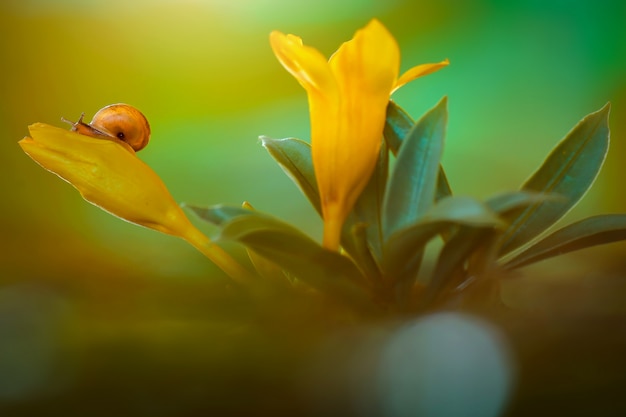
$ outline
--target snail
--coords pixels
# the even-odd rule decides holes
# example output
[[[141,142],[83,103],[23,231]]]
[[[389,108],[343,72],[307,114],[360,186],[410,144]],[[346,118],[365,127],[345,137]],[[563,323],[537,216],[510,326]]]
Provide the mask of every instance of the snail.
[[[150,136],[150,127],[148,122],[144,115],[138,110],[130,105],[120,103],[106,106],[98,111],[89,124],[83,123],[84,112],[76,123],[62,118],[62,120],[72,125],[71,131],[92,137],[108,139],[113,138],[120,140],[128,144],[134,151],[138,151],[144,148],[148,143]]]

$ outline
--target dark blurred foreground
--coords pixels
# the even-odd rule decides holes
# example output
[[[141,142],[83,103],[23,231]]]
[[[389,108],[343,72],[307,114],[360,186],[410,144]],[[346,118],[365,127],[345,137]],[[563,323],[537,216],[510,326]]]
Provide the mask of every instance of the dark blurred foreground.
[[[424,416],[501,416],[626,416],[626,265],[620,260],[599,273],[571,279],[551,280],[551,284],[537,284],[537,277],[522,277],[504,286],[504,297],[512,307],[470,313],[446,312],[413,319],[360,321],[329,303],[284,293],[244,296],[221,280],[154,283],[139,279],[116,280],[118,293],[97,292],[97,281],[88,288],[70,287],[39,281],[7,283],[0,288],[0,416],[266,416]]]

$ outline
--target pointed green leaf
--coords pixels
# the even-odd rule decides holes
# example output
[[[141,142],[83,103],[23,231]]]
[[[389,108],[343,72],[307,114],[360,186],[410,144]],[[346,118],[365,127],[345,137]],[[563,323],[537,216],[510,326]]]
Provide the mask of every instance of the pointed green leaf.
[[[252,211],[246,208],[223,205],[222,204],[206,207],[200,207],[184,203],[180,205],[185,208],[188,208],[194,212],[199,218],[215,225],[219,226],[237,217],[242,216],[249,215]]]
[[[322,214],[318,188],[314,171],[311,154],[311,149],[309,143],[294,138],[274,139],[264,136],[260,137],[262,145],[276,161],[287,175],[295,182],[320,215]]]
[[[412,128],[416,124],[413,120],[405,111],[392,101],[390,101],[387,108],[386,124],[384,128],[384,137],[387,145],[394,155],[397,155],[401,145]],[[440,165],[439,169],[436,194],[435,199],[437,200],[452,195],[452,192],[443,167]]]
[[[462,281],[465,277],[464,267],[469,258],[484,245],[493,239],[495,233],[494,229],[470,227],[463,227],[445,244],[440,253],[431,277],[424,294],[422,302],[427,305],[436,300],[447,287],[453,283]]]
[[[357,265],[363,274],[371,284],[376,285],[380,283],[381,273],[378,262],[374,257],[370,246],[368,242],[367,235],[368,226],[363,223],[358,223],[353,225],[351,231],[344,231],[342,235],[342,245],[351,257],[355,260]]]
[[[437,179],[437,186],[435,196],[435,200],[437,201],[443,198],[451,196],[452,192],[446,175],[442,165],[440,163]]]
[[[463,275],[466,261],[486,244],[492,244],[495,237],[502,230],[506,228],[506,224],[498,215],[494,209],[502,209],[524,203],[535,198],[528,193],[522,198],[510,196],[506,198],[502,196],[492,200],[492,206],[470,197],[451,197],[441,200],[422,219],[418,224],[401,232],[394,236],[395,244],[400,244],[407,248],[414,246],[424,245],[428,236],[433,237],[441,232],[454,226],[459,228],[445,244],[440,254],[431,279],[428,284],[424,301],[428,303],[437,298],[443,289]]]
[[[386,112],[386,122],[384,128],[383,134],[389,148],[395,156],[397,155],[402,143],[415,123],[413,119],[400,107],[397,104],[390,100]]]
[[[359,223],[365,223],[368,227],[367,233],[359,236],[368,238],[368,246],[372,250],[380,252],[380,209],[381,203],[376,200],[382,200],[387,174],[388,159],[386,147],[382,146],[381,151],[381,156],[375,172],[357,201],[353,210],[346,221],[342,233],[342,245],[346,251],[356,258],[357,262],[363,263],[364,269],[369,275],[378,275],[377,269],[369,268],[373,265],[369,262],[371,254],[361,260],[361,255],[367,255],[360,251],[363,247],[356,248],[354,238],[351,234],[352,228]],[[299,187],[321,216],[321,204],[313,166],[310,145],[306,142],[294,138],[280,139],[273,139],[266,137],[261,137],[263,145],[286,173]]]
[[[309,285],[321,291],[363,308],[371,308],[368,294],[363,290],[364,279],[354,264],[347,257],[325,249],[297,229],[272,217],[253,212],[249,215],[238,217],[223,225],[220,239],[236,241],[241,243],[266,259],[275,263],[288,272]]]
[[[389,159],[387,145],[382,143],[379,157],[376,167],[365,188],[357,200],[352,211],[345,222],[342,238],[342,243],[348,252],[352,253],[344,243],[347,241],[346,236],[350,234],[355,226],[363,223],[367,227],[363,232],[362,237],[364,237],[372,257],[380,261],[382,257],[383,234],[382,229],[382,205],[387,182]]]
[[[391,275],[388,279],[402,278],[406,275],[403,266],[411,263],[411,259],[415,256],[419,256],[428,242],[438,234],[457,225],[490,228],[498,228],[503,229],[506,225],[490,208],[480,201],[470,197],[453,196],[442,199],[416,223],[398,231],[391,236],[385,249],[385,256],[384,269],[386,273]]]
[[[384,197],[382,222],[385,239],[389,237],[396,231],[416,222],[434,203],[440,161],[443,149],[443,144],[447,120],[447,100],[445,96],[437,105],[423,116],[411,129],[401,147]]]
[[[505,254],[521,246],[545,231],[570,210],[580,199],[590,187],[595,179],[604,161],[609,146],[609,133],[608,118],[610,106],[608,103],[600,110],[587,116],[579,122],[553,150],[543,164],[526,182],[522,187],[523,190],[563,195],[566,199],[559,201],[547,201],[534,204],[510,216],[511,225],[503,236],[501,254]]]
[[[279,281],[283,281],[283,283],[287,283],[287,278],[285,274],[280,266],[273,262],[268,260],[262,256],[261,256],[255,251],[249,248],[246,248],[247,253],[250,260],[255,269],[260,276],[266,280],[270,282]]]
[[[531,205],[541,203],[548,201],[565,201],[564,197],[554,194],[548,194],[522,190],[517,191],[507,192],[494,195],[488,198],[485,203],[490,209],[502,216],[508,215],[512,212],[521,208],[525,208]]]
[[[356,266],[346,257],[335,252],[326,250],[298,229],[267,214],[243,208],[219,205],[206,208],[187,206],[198,216],[221,227],[220,239],[239,242],[259,256],[272,263],[314,288],[365,309],[372,308],[368,295],[363,289],[364,279]]]
[[[396,233],[389,239],[388,246],[389,253],[385,259],[384,270],[401,279],[406,276],[414,276],[418,272],[406,269],[402,270],[397,269],[394,265],[411,265],[415,263],[412,259],[416,257],[420,259],[427,243],[437,235],[446,235],[451,233],[459,226],[487,227],[492,226],[499,229],[505,228],[506,224],[499,216],[504,215],[515,209],[537,203],[560,198],[559,196],[550,195],[526,191],[517,191],[499,194],[490,198],[483,203],[470,197],[448,197],[441,200],[416,224]]]
[[[504,228],[505,224],[489,206],[478,199],[466,196],[450,196],[439,201],[420,219],[419,223],[449,222],[461,225],[465,225],[479,227],[495,227]]]
[[[266,259],[258,254],[253,250],[249,248],[246,248],[249,258],[252,264],[261,277],[268,281],[279,281],[284,284],[290,281],[287,274],[275,263]],[[251,210],[255,210],[253,206],[248,201],[244,201],[241,207]]]
[[[555,256],[597,245],[605,244],[626,239],[626,214],[613,214],[590,217],[566,226],[543,239],[516,256],[504,265],[507,269],[518,268]]]

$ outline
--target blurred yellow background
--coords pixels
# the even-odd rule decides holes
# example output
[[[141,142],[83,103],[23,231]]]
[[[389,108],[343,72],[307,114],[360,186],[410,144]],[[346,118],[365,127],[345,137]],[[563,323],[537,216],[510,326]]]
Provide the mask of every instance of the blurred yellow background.
[[[403,70],[416,64],[451,59],[450,67],[409,84],[393,96],[415,119],[445,95],[449,96],[449,126],[443,162],[454,192],[482,197],[518,186],[537,167],[553,146],[584,116],[611,101],[612,147],[604,170],[583,203],[567,217],[571,219],[594,213],[625,212],[626,144],[626,2],[619,0],[562,1],[558,0],[462,1],[359,0],[300,2],[281,0],[162,0],[154,1],[4,0],[0,6],[1,56],[0,179],[3,195],[0,210],[0,286],[22,291],[25,285],[52,292],[69,316],[94,317],[104,321],[131,316],[193,316],[201,307],[214,302],[210,290],[225,281],[219,270],[183,241],[123,222],[84,202],[72,187],[35,165],[17,145],[33,121],[63,126],[60,117],[75,120],[85,111],[87,120],[101,107],[116,102],[130,103],[144,112],[152,126],[151,144],[139,154],[162,178],[178,201],[206,205],[250,201],[256,208],[289,220],[319,240],[321,223],[305,199],[260,146],[258,136],[309,138],[306,96],[299,84],[275,61],[267,36],[274,29],[303,36],[304,41],[329,55],[372,17],[378,17],[399,40]],[[625,246],[613,245],[608,253],[623,253]],[[107,335],[107,324],[90,325]],[[194,220],[208,234],[216,231]]]
[[[298,34],[328,55],[373,16],[381,19],[400,42],[404,67],[449,58],[452,65],[397,92],[394,98],[416,118],[445,94],[450,97],[450,122],[444,161],[454,192],[482,197],[517,186],[535,169],[548,152],[580,118],[612,100],[611,121],[613,144],[605,171],[582,205],[589,212],[626,211],[619,181],[626,173],[619,160],[624,151],[626,75],[626,6],[620,1],[581,2],[497,1],[325,1],[305,3],[282,0],[200,1],[12,1],[1,5],[3,111],[0,119],[4,200],[1,213],[3,247],[0,274],[7,277],[61,274],[83,267],[80,259],[156,277],[204,276],[212,267],[183,242],[123,223],[82,201],[75,191],[32,163],[15,144],[35,121],[63,126],[59,118],[77,119],[84,111],[88,120],[103,105],[126,101],[145,112],[154,130],[150,146],[139,155],[160,174],[177,200],[205,205],[218,203],[239,204],[244,200],[299,225],[319,239],[321,223],[300,194],[259,145],[257,136],[308,138],[308,117],[305,93],[275,60],[268,44],[268,33],[274,29]]]

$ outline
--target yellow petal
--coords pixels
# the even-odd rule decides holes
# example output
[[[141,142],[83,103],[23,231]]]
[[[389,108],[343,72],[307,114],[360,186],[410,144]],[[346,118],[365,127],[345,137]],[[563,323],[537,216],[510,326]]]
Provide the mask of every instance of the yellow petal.
[[[446,59],[438,63],[422,64],[414,67],[403,73],[397,81],[394,87],[392,93],[407,83],[417,78],[437,71],[445,66],[449,65],[449,61],[450,60]]]
[[[400,60],[399,48],[394,38],[378,20],[374,19],[362,29],[357,31],[352,39],[342,45],[327,63],[321,53],[313,48],[304,46],[300,37],[272,32],[270,39],[273,50],[280,62],[300,83],[307,91],[310,109],[312,158],[320,195],[324,225],[324,246],[334,250],[338,249],[342,226],[358,197],[366,185],[375,167],[381,145],[387,105],[391,94],[396,88],[417,77],[434,71],[448,64],[447,60],[437,64],[428,64],[415,67],[398,79]]]
[[[339,121],[340,99],[338,86],[330,66],[326,59],[319,51],[314,48],[303,45],[301,38],[293,35],[286,35],[277,31],[270,33],[270,42],[275,55],[281,63],[299,82],[307,90],[310,111],[312,147],[323,145],[325,140],[336,140],[339,129]],[[321,196],[323,210],[325,200],[329,199],[322,192]],[[327,216],[326,211],[322,214],[326,220]],[[318,184],[321,182],[318,175]],[[313,158],[315,165],[315,154]]]
[[[338,247],[342,224],[368,181],[375,167],[381,144],[387,104],[398,74],[400,56],[396,40],[378,20],[372,20],[366,27],[356,32],[352,40],[345,42],[331,58],[330,63],[339,91],[339,105],[335,117],[320,103],[311,109],[312,141],[312,156],[321,199],[325,223],[324,242],[326,247],[334,249]],[[324,135],[316,134],[315,127],[332,125],[334,130],[324,129]]]
[[[118,217],[129,222],[182,238],[195,247],[237,282],[245,284],[254,278],[249,272],[195,227],[191,223],[159,177],[151,168],[140,160],[129,145],[115,138],[107,139],[98,139],[40,123],[29,126],[31,137],[24,138],[19,143],[23,150],[36,162],[44,168],[68,182],[78,190],[85,200]]]
[[[173,198],[157,174],[147,165],[137,157],[130,147],[120,141],[93,138],[41,123],[37,123],[29,126],[31,137],[27,137],[19,142],[23,150],[42,167],[68,182],[78,190],[85,200],[126,221],[180,237],[184,237],[190,233],[196,233],[194,228]]]
[[[309,93],[318,93],[329,94],[334,93],[336,88],[332,73],[326,59],[319,51],[314,48],[303,45],[302,39],[294,35],[286,35],[278,31],[273,31],[270,35],[270,43],[274,53],[283,67],[294,76],[305,89]]]

